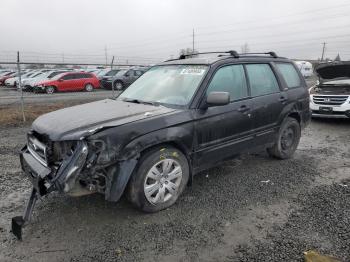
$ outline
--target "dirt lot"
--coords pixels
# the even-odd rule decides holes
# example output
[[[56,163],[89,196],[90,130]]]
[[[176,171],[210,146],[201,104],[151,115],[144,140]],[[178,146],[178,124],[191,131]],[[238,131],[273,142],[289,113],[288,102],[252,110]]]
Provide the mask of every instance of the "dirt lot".
[[[162,212],[154,214],[146,214],[138,212],[124,199],[118,203],[106,203],[101,195],[97,195],[75,198],[54,194],[50,195],[38,203],[35,210],[32,223],[25,229],[23,242],[18,242],[9,231],[11,216],[21,214],[30,190],[30,184],[21,172],[17,154],[24,143],[27,127],[0,128],[0,261],[303,261],[303,251],[313,249],[339,257],[346,261],[350,261],[350,121],[334,121],[318,120],[313,122],[303,133],[301,143],[293,159],[282,161],[269,158],[264,152],[252,155],[244,155],[237,159],[222,163],[217,167],[196,176],[193,187],[188,188],[175,206]]]

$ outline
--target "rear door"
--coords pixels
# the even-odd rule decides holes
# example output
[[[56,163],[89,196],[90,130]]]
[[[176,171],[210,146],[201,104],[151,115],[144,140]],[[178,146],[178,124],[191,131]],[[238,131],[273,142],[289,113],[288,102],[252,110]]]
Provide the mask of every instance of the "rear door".
[[[250,116],[251,102],[248,93],[247,83],[243,65],[225,65],[217,70],[208,85],[206,93],[222,91],[230,93],[230,101],[229,105],[210,107],[205,110],[198,109],[195,114],[195,137],[196,141],[195,152],[195,165],[198,169],[202,169],[208,166],[211,166],[224,159],[232,156],[240,152],[245,148],[249,147],[248,145],[252,139],[251,132],[252,124]]]
[[[254,64],[245,64],[253,105],[252,110],[253,129],[256,145],[259,145],[274,141],[274,135],[277,130],[280,116],[288,99],[286,91],[281,91],[279,82],[270,64],[268,63],[258,63]]]

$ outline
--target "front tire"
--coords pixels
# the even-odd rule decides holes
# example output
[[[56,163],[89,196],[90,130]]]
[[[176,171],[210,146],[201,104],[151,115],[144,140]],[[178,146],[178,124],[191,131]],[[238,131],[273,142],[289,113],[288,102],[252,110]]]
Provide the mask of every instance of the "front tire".
[[[55,93],[56,90],[54,86],[47,86],[45,89],[45,90],[47,94],[51,94]]]
[[[115,89],[119,91],[123,90],[124,86],[123,82],[119,81],[117,81],[113,84]]]
[[[189,166],[186,157],[176,148],[168,146],[158,147],[144,154],[139,161],[138,165],[133,174],[129,182],[127,193],[127,197],[133,205],[145,212],[156,212],[167,208],[173,205],[186,187],[189,177]]]
[[[267,149],[270,156],[280,159],[287,159],[291,158],[296,150],[300,140],[301,134],[301,128],[299,122],[295,118],[287,117],[283,122],[281,126],[275,143],[272,147]]]

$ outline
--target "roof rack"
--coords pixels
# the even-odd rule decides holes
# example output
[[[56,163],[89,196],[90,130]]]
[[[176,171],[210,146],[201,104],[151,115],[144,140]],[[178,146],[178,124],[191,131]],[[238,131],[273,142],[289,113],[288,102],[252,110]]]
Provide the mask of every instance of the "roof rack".
[[[239,58],[239,54],[235,51],[233,50],[229,50],[231,51],[218,51],[206,52],[202,52],[190,54],[186,54],[180,55],[181,56],[177,59],[187,59],[185,58],[190,57],[194,55],[209,54],[228,54],[236,58]]]
[[[260,53],[243,53],[238,55],[269,55],[274,58],[278,58],[278,56],[275,52],[271,51],[270,52]]]
[[[219,57],[229,55],[227,56],[231,56],[235,58],[239,58],[240,56],[251,55],[269,55],[274,58],[278,58],[278,55],[274,52],[273,51],[262,53],[243,53],[239,54],[239,53],[233,50],[229,50],[231,51],[218,51],[206,52],[202,52],[190,54],[183,54],[178,57],[180,58],[170,59],[165,61],[165,62],[178,60],[185,59],[188,57],[190,57],[195,55],[208,54],[219,54]]]

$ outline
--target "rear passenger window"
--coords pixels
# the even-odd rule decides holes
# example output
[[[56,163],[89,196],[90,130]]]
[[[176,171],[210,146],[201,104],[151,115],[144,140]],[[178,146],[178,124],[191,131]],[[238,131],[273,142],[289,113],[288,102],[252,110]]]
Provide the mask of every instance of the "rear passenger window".
[[[246,80],[243,65],[229,65],[231,66],[226,66],[219,69],[215,74],[209,85],[207,91],[207,95],[211,92],[228,92],[230,95],[230,100],[232,101],[247,97],[248,96],[247,89]]]
[[[282,75],[289,89],[290,88],[295,88],[301,86],[301,81],[299,76],[295,68],[292,64],[288,63],[276,63],[276,65],[278,69]]]
[[[246,67],[249,79],[251,91],[251,95],[254,96],[259,96],[274,93],[280,91],[279,88],[278,83],[274,74],[269,64],[247,64]]]

